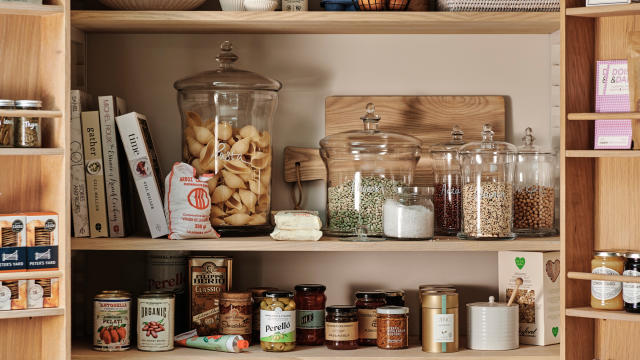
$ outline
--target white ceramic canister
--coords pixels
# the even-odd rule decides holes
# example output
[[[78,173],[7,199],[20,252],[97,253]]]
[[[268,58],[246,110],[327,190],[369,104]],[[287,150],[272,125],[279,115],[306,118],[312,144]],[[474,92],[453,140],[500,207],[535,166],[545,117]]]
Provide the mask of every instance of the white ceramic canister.
[[[476,350],[509,350],[519,348],[519,306],[515,303],[508,307],[506,303],[495,302],[495,297],[489,296],[489,302],[480,302],[467,304],[468,338],[468,348]]]

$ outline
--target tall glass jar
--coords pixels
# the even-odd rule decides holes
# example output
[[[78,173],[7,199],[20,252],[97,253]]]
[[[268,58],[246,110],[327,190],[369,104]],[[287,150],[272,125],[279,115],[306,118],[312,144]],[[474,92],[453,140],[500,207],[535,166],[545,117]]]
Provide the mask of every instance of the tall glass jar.
[[[264,294],[268,291],[278,290],[273,287],[254,287],[247,290],[252,294],[253,307],[252,318],[252,337],[251,342],[255,344],[260,342],[260,307],[261,303],[265,298]]]
[[[451,138],[448,142],[432,146],[430,150],[432,161],[432,165],[434,178],[435,233],[438,235],[456,235],[460,230],[462,204],[461,203],[461,175],[460,164],[458,158],[458,151],[461,146],[465,144],[462,138],[464,133],[459,126],[455,125],[452,130]]]
[[[378,237],[383,235],[383,204],[387,195],[395,191],[398,187],[412,184],[416,166],[421,153],[421,141],[413,136],[379,130],[380,116],[376,115],[374,104],[368,103],[366,109],[366,113],[362,118],[364,130],[350,131],[327,136],[320,141],[320,152],[327,169],[327,212],[328,224],[326,233],[335,236],[355,236],[347,239],[359,241],[372,240],[371,236]]]
[[[516,156],[517,150],[515,146],[506,142],[494,141],[491,125],[484,124],[482,134],[482,141],[469,143],[459,148],[459,157],[461,165],[462,181],[462,228],[458,236],[463,239],[512,239],[516,236],[512,231],[513,205],[513,188]]]
[[[210,181],[211,204],[211,222],[218,232],[228,235],[245,235],[266,233],[270,230],[269,217],[271,197],[272,149],[272,122],[277,106],[278,92],[282,86],[280,82],[251,72],[234,69],[233,64],[239,58],[233,53],[230,41],[224,41],[217,59],[219,64],[217,69],[200,73],[175,82],[174,86],[178,91],[178,102],[182,119],[183,161],[192,165],[198,174],[207,173],[216,174]]]
[[[549,150],[545,150],[538,146],[533,144],[535,139],[531,128],[527,127],[523,139],[524,145],[518,147],[515,182],[514,187],[514,230],[517,234],[527,236],[549,236],[557,234],[554,223],[555,215],[555,180],[556,158],[555,153]]]
[[[13,147],[14,143],[14,118],[8,116],[0,115],[0,147]],[[9,110],[13,109],[15,105],[13,100],[0,99],[0,110]]]
[[[434,206],[432,201],[433,187],[400,187],[385,200],[383,211],[383,228],[385,236],[398,239],[417,240],[429,239],[433,238],[434,228]]]
[[[296,343],[300,345],[323,345],[325,338],[325,316],[326,296],[324,293],[326,289],[325,285],[315,284],[301,284],[295,286],[296,318]]]

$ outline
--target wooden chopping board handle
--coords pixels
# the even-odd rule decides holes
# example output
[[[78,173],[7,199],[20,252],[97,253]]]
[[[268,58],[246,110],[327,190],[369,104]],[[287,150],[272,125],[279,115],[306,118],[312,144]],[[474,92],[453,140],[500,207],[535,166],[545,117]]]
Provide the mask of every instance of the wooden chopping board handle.
[[[315,148],[292,147],[285,147],[284,154],[284,181],[290,183],[298,182],[298,171],[297,167],[299,167],[300,179],[301,182],[316,180],[326,180],[326,170],[325,165],[320,155],[319,149]]]

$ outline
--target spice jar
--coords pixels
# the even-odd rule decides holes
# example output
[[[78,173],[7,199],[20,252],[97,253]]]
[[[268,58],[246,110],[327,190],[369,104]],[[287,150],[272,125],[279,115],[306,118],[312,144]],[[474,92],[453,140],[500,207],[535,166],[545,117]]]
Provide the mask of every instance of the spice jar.
[[[336,305],[327,307],[326,322],[325,321],[326,331],[326,339],[325,344],[328,349],[335,350],[350,350],[358,348],[358,328],[357,307],[349,305]]]
[[[622,295],[622,283],[615,281],[591,280],[591,307],[596,309],[613,310],[622,310],[624,307]],[[621,275],[624,271],[624,259],[621,253],[605,251],[596,251],[591,262],[592,274],[615,275]]]
[[[356,302],[355,304],[358,310],[358,345],[373,346],[377,345],[376,314],[376,308],[386,305],[385,298],[386,296],[384,292],[380,291],[359,291],[355,293],[356,298]]]
[[[14,143],[14,121],[15,121],[13,117],[5,116],[0,114],[0,147],[13,147]],[[14,101],[12,100],[0,99],[0,110],[9,110],[14,109]]]
[[[254,343],[260,342],[260,308],[261,302],[265,299],[264,294],[268,291],[278,290],[272,287],[254,287],[247,290],[252,294],[253,305],[252,320],[252,337],[251,341]]]
[[[458,294],[453,292],[447,291],[432,290],[430,291],[424,291],[421,295],[422,319],[422,350],[426,352],[437,353],[442,353],[457,352],[459,345],[459,327]]]
[[[383,233],[383,206],[386,197],[395,192],[398,187],[412,185],[415,169],[421,153],[421,141],[413,136],[390,132],[385,132],[379,129],[380,116],[376,115],[374,104],[368,103],[366,109],[366,113],[362,118],[364,130],[350,131],[327,136],[320,141],[320,153],[327,170],[327,235],[351,237],[342,240],[363,241],[382,240]]]
[[[324,344],[325,336],[325,314],[326,296],[324,293],[326,289],[325,285],[315,284],[302,284],[295,286],[296,320],[296,343],[300,345],[320,345]]]
[[[636,313],[640,313],[640,283],[623,282],[623,295],[624,307],[627,312]],[[623,275],[625,276],[636,277],[640,276],[640,253],[635,252],[633,253],[630,252],[625,255],[626,258]]]
[[[524,145],[518,147],[515,182],[514,187],[514,217],[513,222],[514,230],[517,234],[527,236],[549,236],[557,234],[554,223],[555,217],[555,190],[554,186],[556,166],[556,157],[554,152],[550,150],[545,150],[538,146],[533,144],[535,139],[531,128],[527,127],[523,139]]]
[[[516,153],[517,149],[514,145],[504,142],[494,141],[491,125],[484,124],[481,142],[474,142],[463,145],[459,150],[462,178],[462,228],[458,236],[463,239],[514,239],[515,235],[512,230],[513,206],[513,185]]]
[[[220,333],[224,335],[241,335],[245,340],[250,341],[252,332],[252,315],[253,311],[252,300],[252,294],[249,292],[222,292],[220,300]]]
[[[28,117],[24,116],[15,118],[14,128],[15,126],[15,139],[14,143],[16,147],[24,147],[33,148],[42,146],[41,121],[40,117]],[[15,108],[19,110],[40,110],[42,106],[42,102],[38,100],[17,100],[15,103]]]
[[[384,349],[403,349],[408,348],[408,318],[409,308],[401,306],[386,306],[377,308],[377,347]]]
[[[460,164],[458,158],[458,151],[461,146],[465,144],[462,138],[464,133],[459,126],[455,125],[452,130],[451,138],[448,142],[432,146],[430,152],[432,159],[432,166],[434,177],[434,199],[433,199],[435,210],[435,233],[438,235],[456,235],[460,230],[462,204],[461,203],[461,175]]]
[[[433,187],[399,187],[385,200],[383,211],[384,236],[400,239],[429,239],[433,238],[434,228],[434,206],[432,201]]]
[[[386,305],[395,306],[405,306],[405,291],[401,290],[378,290],[385,293],[385,301]]]
[[[269,291],[265,293],[265,299],[261,301],[260,308],[260,341],[262,350],[266,351],[281,352],[291,351],[295,349],[296,329],[296,307],[293,292],[287,291]]]

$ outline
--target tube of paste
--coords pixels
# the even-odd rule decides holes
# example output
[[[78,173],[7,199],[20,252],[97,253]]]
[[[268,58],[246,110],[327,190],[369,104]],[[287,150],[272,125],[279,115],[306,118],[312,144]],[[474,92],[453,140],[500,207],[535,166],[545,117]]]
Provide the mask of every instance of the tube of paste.
[[[175,343],[182,346],[216,351],[237,353],[249,347],[249,342],[239,335],[226,335],[204,336],[197,336],[197,330],[191,330],[191,331],[175,336]]]

